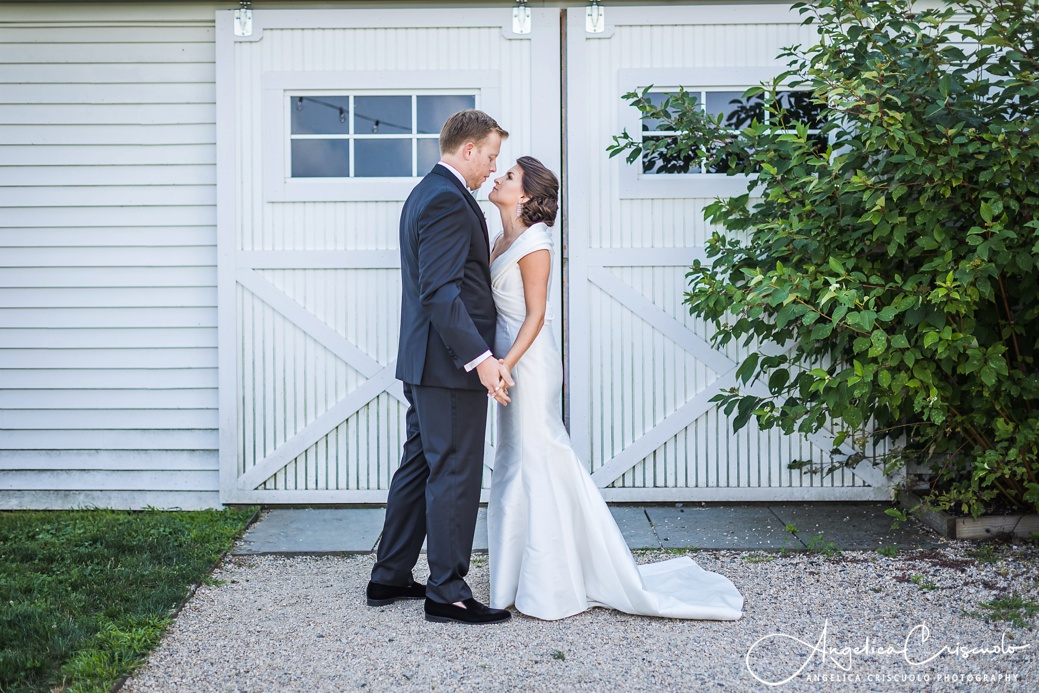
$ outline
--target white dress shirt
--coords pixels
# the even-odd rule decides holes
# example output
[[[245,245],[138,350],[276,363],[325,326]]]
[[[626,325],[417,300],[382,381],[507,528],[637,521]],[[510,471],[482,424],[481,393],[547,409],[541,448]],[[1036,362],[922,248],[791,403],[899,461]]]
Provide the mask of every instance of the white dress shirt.
[[[489,350],[463,366],[468,373],[473,370],[481,363],[492,356],[492,352]],[[452,173],[462,184],[468,190],[470,190],[463,175],[449,164],[443,161],[439,161],[438,163]]]

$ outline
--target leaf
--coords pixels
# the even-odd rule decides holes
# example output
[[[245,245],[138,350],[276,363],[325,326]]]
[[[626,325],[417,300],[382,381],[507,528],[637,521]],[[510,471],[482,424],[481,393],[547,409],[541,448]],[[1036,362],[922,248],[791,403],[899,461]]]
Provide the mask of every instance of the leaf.
[[[996,381],[996,373],[993,369],[986,365],[980,369],[980,376],[985,385],[992,387]]]
[[[872,345],[867,354],[871,357],[876,357],[882,355],[887,348],[888,344],[887,336],[882,329],[875,329],[872,333],[870,338]]]
[[[736,416],[733,420],[733,431],[736,432],[745,427],[760,401],[754,397],[747,396],[740,399],[738,407],[738,411]]]
[[[982,201],[980,207],[980,213],[982,217],[985,222],[991,223],[993,219],[993,211],[991,205],[987,202]]]
[[[736,371],[736,377],[741,380],[746,384],[754,377],[757,367],[759,359],[759,354],[753,351],[743,362]]]
[[[890,339],[890,343],[893,348],[904,349],[909,347],[909,342],[905,335],[901,333],[897,333],[892,335]]]
[[[829,266],[832,270],[840,275],[845,275],[845,269],[843,265],[835,258],[831,256],[828,262]]]
[[[939,333],[932,331],[924,334],[923,343],[924,347],[929,347],[936,343],[939,339]]]
[[[813,341],[819,341],[829,337],[833,329],[833,323],[827,321],[821,322],[814,325],[810,334],[810,339]]]
[[[892,376],[889,370],[885,369],[881,369],[878,374],[878,384],[882,387],[886,388],[889,387],[892,381]]]
[[[769,390],[774,394],[779,394],[786,385],[789,380],[789,371],[786,369],[776,369],[770,376],[768,384]]]

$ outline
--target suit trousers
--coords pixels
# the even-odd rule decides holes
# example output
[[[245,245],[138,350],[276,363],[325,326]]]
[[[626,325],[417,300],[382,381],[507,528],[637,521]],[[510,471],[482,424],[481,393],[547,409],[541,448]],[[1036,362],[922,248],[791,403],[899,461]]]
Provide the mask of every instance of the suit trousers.
[[[425,595],[436,602],[452,603],[471,598],[472,593],[464,578],[468,573],[480,498],[488,401],[486,391],[467,390],[404,384],[404,394],[410,405],[406,415],[407,435],[401,463],[390,484],[384,527],[371,580],[380,584],[401,586],[409,584],[425,538],[427,545],[427,558],[430,572]]]

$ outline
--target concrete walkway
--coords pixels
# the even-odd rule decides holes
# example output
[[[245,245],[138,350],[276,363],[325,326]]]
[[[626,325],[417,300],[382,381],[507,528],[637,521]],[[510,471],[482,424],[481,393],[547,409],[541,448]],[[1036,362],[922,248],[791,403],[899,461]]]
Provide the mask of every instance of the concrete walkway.
[[[758,503],[711,505],[704,504],[614,505],[611,510],[630,548],[657,550],[679,549],[778,550],[867,550],[890,545],[903,550],[936,547],[942,542],[938,536],[914,520],[892,530],[893,519],[883,513],[891,504],[880,502],[841,502],[837,503]],[[232,552],[237,555],[310,555],[371,553],[378,544],[385,512],[382,507],[320,509],[268,509]],[[473,551],[487,551],[486,508],[480,508]]]

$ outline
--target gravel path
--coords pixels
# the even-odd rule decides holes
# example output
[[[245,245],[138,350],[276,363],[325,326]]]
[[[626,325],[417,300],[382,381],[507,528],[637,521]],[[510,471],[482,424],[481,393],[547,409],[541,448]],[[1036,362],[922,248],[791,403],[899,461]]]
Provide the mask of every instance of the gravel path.
[[[985,545],[952,542],[938,550],[887,558],[875,552],[845,552],[837,556],[718,551],[691,554],[702,567],[727,574],[746,597],[744,618],[736,622],[683,621],[635,617],[599,608],[555,623],[515,615],[508,624],[481,627],[429,623],[423,620],[421,602],[401,602],[384,608],[367,608],[362,594],[375,556],[243,557],[229,559],[189,601],[146,666],[123,686],[124,693],[143,691],[643,691],[719,689],[741,691],[813,691],[847,689],[858,691],[1038,691],[1039,683],[1039,613],[1025,626],[986,622],[963,611],[984,611],[980,603],[1017,594],[1039,603],[1039,545]],[[478,599],[487,601],[487,556],[476,555],[469,579]],[[758,678],[771,682],[791,679],[777,688],[763,685],[748,671],[747,652],[759,640],[749,659]],[[901,654],[883,650],[901,650],[909,637],[908,658],[918,661],[937,655],[929,664],[910,665]],[[812,653],[825,629],[831,659]],[[652,562],[674,554],[637,553],[639,562]],[[921,639],[920,625],[929,629],[930,640]]]

